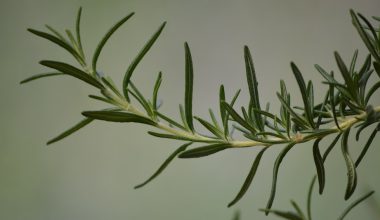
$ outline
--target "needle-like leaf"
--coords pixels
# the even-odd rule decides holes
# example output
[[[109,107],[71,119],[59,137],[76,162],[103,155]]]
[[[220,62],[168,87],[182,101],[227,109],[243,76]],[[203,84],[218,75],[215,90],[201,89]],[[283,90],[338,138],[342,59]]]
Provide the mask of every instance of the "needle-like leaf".
[[[341,140],[341,145],[343,156],[345,160],[347,168],[347,175],[348,179],[347,184],[345,196],[345,200],[349,199],[355,190],[356,189],[357,181],[357,176],[355,166],[355,164],[352,159],[349,153],[348,148],[348,139],[350,131],[350,129],[348,129],[343,132],[342,142]]]
[[[63,48],[71,54],[79,61],[83,62],[82,58],[81,57],[72,46],[71,46],[65,41],[55,36],[48,33],[32,29],[28,29],[28,31],[38,36],[46,39],[58,45]]]
[[[84,127],[93,121],[95,119],[88,118],[86,118],[82,120],[81,121],[59,135],[53,138],[47,142],[47,145],[49,145],[58,141],[72,134],[80,129]]]
[[[103,38],[102,38],[97,47],[93,55],[92,62],[92,69],[96,74],[97,70],[97,62],[100,54],[104,46],[108,40],[117,29],[121,26],[134,15],[134,12],[131,13],[123,18],[110,28]]]
[[[319,194],[322,194],[325,184],[325,171],[323,161],[323,159],[321,155],[319,147],[319,143],[321,140],[320,138],[315,140],[313,147],[313,154],[314,162],[316,167],[318,179],[319,185]]]
[[[246,46],[244,46],[244,55],[246,71],[246,76],[249,90],[250,98],[250,104],[251,102],[253,108],[261,110],[258,91],[258,83],[256,75],[254,66],[249,48]],[[261,115],[256,112],[253,112],[253,119],[259,131],[263,131],[264,129],[264,124]]]
[[[364,157],[368,150],[375,137],[377,133],[380,129],[380,124],[377,125],[377,126],[371,134],[362,150],[360,154],[355,163],[355,167],[359,167],[358,166]]]
[[[178,155],[180,156],[177,157],[182,158],[197,158],[207,156],[218,152],[226,149],[230,147],[230,145],[226,143],[216,143],[218,144],[214,144],[196,148],[189,150],[186,151]]]
[[[154,87],[153,92],[152,104],[155,111],[157,110],[157,105],[158,107],[157,102],[158,93],[162,80],[162,72],[159,72],[159,73],[156,80]]]
[[[186,121],[188,126],[191,131],[194,131],[193,122],[192,108],[193,86],[193,66],[191,54],[190,49],[187,42],[185,44],[185,106],[185,115]]]
[[[115,122],[132,122],[146,124],[155,126],[156,124],[157,123],[148,118],[138,115],[131,113],[123,112],[119,112],[99,111],[86,111],[81,114],[89,118],[100,120]]]
[[[51,73],[43,73],[34,75],[25,79],[20,82],[20,84],[22,84],[38,79],[46,77],[61,75],[64,75],[64,73],[58,72],[53,72]]]
[[[250,186],[258,168],[260,161],[266,149],[269,149],[266,147],[264,147],[257,155],[247,176],[240,190],[236,196],[228,205],[228,207],[230,207],[237,203],[244,195]]]
[[[294,75],[296,79],[301,92],[302,97],[304,105],[306,119],[307,119],[309,125],[313,128],[315,127],[315,125],[313,119],[312,109],[315,107],[313,105],[312,107],[308,97],[308,95],[307,88],[302,75],[297,66],[292,62],[291,65],[292,70]]]
[[[178,154],[186,150],[187,147],[193,143],[191,142],[184,144],[181,146],[170,155],[158,169],[152,176],[142,183],[133,187],[136,189],[140,188],[144,186],[150,182],[154,179],[165,170],[165,169],[172,161]]]
[[[68,64],[61,62],[45,60],[44,61],[40,61],[40,64],[57,70],[65,74],[70,75],[96,87],[100,89],[104,89],[104,86],[97,80],[88,74],[81,70]]]
[[[296,143],[295,143],[291,142],[293,143],[288,144],[280,153],[277,158],[274,165],[273,172],[273,177],[271,191],[269,199],[267,203],[265,214],[268,215],[269,213],[269,211],[267,211],[271,209],[275,197],[277,185],[277,177],[278,173],[281,163],[285,156],[289,151]]]
[[[341,215],[338,219],[339,220],[343,220],[348,213],[355,207],[362,202],[368,198],[372,195],[373,195],[375,191],[372,191],[360,197],[348,206]]]
[[[127,99],[128,101],[128,86],[130,82],[130,80],[135,69],[140,62],[146,54],[149,51],[160,35],[166,24],[166,22],[164,22],[158,29],[144,46],[139,53],[131,63],[128,68],[124,76],[123,83],[123,89],[124,95]]]

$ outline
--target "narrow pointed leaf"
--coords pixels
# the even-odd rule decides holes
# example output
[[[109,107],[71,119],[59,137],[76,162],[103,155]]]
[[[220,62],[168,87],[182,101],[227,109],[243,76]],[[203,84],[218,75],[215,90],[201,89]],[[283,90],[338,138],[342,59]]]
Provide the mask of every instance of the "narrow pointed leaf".
[[[128,86],[133,73],[135,69],[140,62],[146,54],[149,51],[160,35],[166,24],[166,22],[164,22],[144,46],[139,53],[131,63],[128,68],[124,76],[123,83],[123,89],[125,97],[128,99]]]
[[[82,10],[82,7],[80,7],[77,14],[76,25],[76,38],[79,49],[82,56],[83,57],[84,57],[83,46],[82,46],[80,26]]]
[[[194,118],[200,122],[206,129],[215,135],[215,136],[223,139],[224,135],[222,132],[210,123],[203,119],[195,116]]]
[[[38,36],[46,39],[58,45],[63,48],[75,57],[76,59],[81,60],[80,56],[68,43],[57,37],[48,33],[43,32],[32,29],[28,29],[28,31]]]
[[[380,129],[380,124],[378,124],[378,125],[371,134],[365,145],[360,154],[355,163],[355,167],[359,167],[358,166],[364,157],[368,150],[375,137],[377,133]]]
[[[93,55],[92,62],[92,68],[95,73],[97,72],[97,62],[100,54],[104,46],[109,39],[116,30],[121,26],[135,14],[133,12],[123,18],[110,28],[103,38],[101,40],[97,46],[97,47]]]
[[[376,82],[370,89],[367,94],[365,98],[365,102],[367,105],[371,97],[380,87],[380,82]]]
[[[325,184],[325,171],[323,161],[323,159],[321,155],[319,147],[319,143],[321,140],[320,138],[315,140],[313,147],[313,154],[314,162],[316,167],[318,179],[319,185],[319,194],[322,194]]]
[[[355,71],[355,67],[357,59],[358,54],[358,50],[355,50],[354,54],[352,58],[349,71],[351,74]]]
[[[351,9],[350,12],[352,19],[352,21],[359,34],[363,41],[366,46],[374,58],[379,62],[380,62],[380,58],[376,51],[375,47],[372,44],[369,38],[369,37],[364,29],[364,28],[360,22],[355,12]]]
[[[187,43],[185,43],[185,110],[185,115],[186,121],[188,126],[191,131],[194,131],[193,122],[192,107],[193,87],[193,67],[191,53],[189,47]]]
[[[261,110],[259,98],[258,87],[258,83],[256,75],[254,66],[249,48],[246,46],[244,46],[244,56],[245,60],[246,74],[249,91],[250,97],[250,101],[253,107],[254,108],[259,109]],[[262,131],[264,130],[264,126],[263,121],[260,114],[257,114],[255,111],[253,115],[253,119],[257,125],[258,129],[258,130]]]
[[[167,116],[162,113],[161,113],[157,111],[156,110],[156,114],[159,115],[157,116],[164,120],[168,122],[169,124],[177,127],[183,130],[186,130],[185,127],[184,127],[180,124]]]
[[[159,72],[159,73],[156,80],[153,91],[152,105],[153,105],[154,110],[157,110],[157,105],[158,107],[157,102],[158,93],[162,80],[162,72]]]
[[[307,119],[309,125],[314,128],[315,126],[311,109],[314,107],[312,106],[311,106],[308,98],[308,94],[306,86],[302,75],[297,66],[292,62],[291,65],[292,70],[298,84],[299,88],[300,89],[304,105],[305,113],[305,115]]]
[[[70,128],[66,130],[60,134],[55,137],[51,139],[47,142],[47,145],[57,142],[69,136],[87,125],[93,121],[94,119],[89,118],[85,118]],[[110,108],[108,109],[103,110],[105,111],[118,111],[121,109],[117,108]]]
[[[149,134],[155,137],[170,139],[177,140],[181,140],[197,142],[198,141],[191,139],[193,138],[188,138],[181,136],[169,134],[153,132],[152,131],[148,131],[148,135]]]
[[[25,79],[20,82],[20,84],[22,84],[38,79],[46,77],[61,75],[65,75],[63,73],[59,72],[53,72],[51,73],[43,73],[34,75]]]
[[[349,199],[355,190],[356,189],[357,181],[357,176],[355,166],[355,164],[352,159],[349,153],[348,148],[348,140],[350,129],[344,131],[343,136],[341,143],[343,156],[345,160],[347,168],[347,175],[348,179],[347,183],[345,196],[345,200]]]
[[[84,127],[93,121],[95,119],[88,118],[86,118],[82,120],[81,121],[59,135],[53,138],[47,142],[47,145],[49,145],[63,139],[64,138],[74,133],[80,129]]]
[[[123,112],[119,112],[99,111],[86,111],[81,114],[89,118],[113,122],[132,122],[146,124],[155,126],[156,124],[155,122],[148,118],[131,113]]]
[[[217,143],[219,144],[214,144],[196,148],[189,150],[186,151],[182,153],[177,157],[181,158],[197,158],[207,156],[218,152],[226,149],[230,147],[230,145],[225,143]]]
[[[295,201],[291,200],[291,203],[294,208],[296,211],[299,217],[301,217],[302,220],[306,220],[306,218],[303,212],[300,207]]]
[[[273,177],[271,191],[269,199],[267,203],[266,209],[268,210],[271,209],[275,197],[277,185],[277,177],[278,173],[281,163],[285,156],[288,152],[295,144],[296,143],[290,143],[282,150],[276,159],[273,170]],[[270,213],[267,211],[265,211],[265,214],[267,215]]]
[[[355,207],[368,198],[373,195],[375,191],[372,191],[360,197],[348,206],[341,215],[338,219],[339,220],[343,220],[348,213]]]
[[[96,87],[100,89],[104,89],[104,87],[101,83],[91,76],[83,71],[77,68],[65,63],[55,61],[43,60],[45,61],[40,61],[40,64],[57,70],[65,74],[72,76],[81,80]]]
[[[256,129],[250,125],[247,121],[240,116],[229,104],[225,103],[224,102],[224,107],[234,120],[242,126],[247,129],[253,133],[256,133]]]
[[[240,190],[236,196],[228,205],[228,207],[230,207],[237,203],[244,195],[247,191],[250,186],[258,168],[260,161],[266,149],[268,149],[269,148],[265,147],[258,153],[246,178]]]
[[[337,64],[345,82],[347,86],[353,90],[356,90],[356,88],[351,77],[351,75],[348,70],[344,62],[340,56],[338,52],[335,51],[334,54]]]
[[[342,134],[343,133],[339,133],[334,139],[333,141],[326,150],[325,153],[324,152],[322,159],[323,157],[323,162],[325,162],[329,154],[336,144],[340,138]]]
[[[150,182],[163,172],[165,169],[172,161],[178,154],[186,150],[187,147],[193,143],[191,142],[189,143],[187,143],[181,146],[170,155],[158,169],[152,176],[142,183],[133,187],[136,189],[140,188],[144,186]]]
[[[380,77],[380,61],[376,62],[373,62],[373,65],[376,72],[379,77]]]

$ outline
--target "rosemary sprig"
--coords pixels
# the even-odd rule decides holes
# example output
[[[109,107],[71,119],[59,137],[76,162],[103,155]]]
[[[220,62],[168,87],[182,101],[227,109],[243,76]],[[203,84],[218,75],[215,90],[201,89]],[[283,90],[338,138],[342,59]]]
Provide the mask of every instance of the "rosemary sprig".
[[[142,48],[140,52],[128,67],[123,80],[121,93],[117,88],[110,77],[100,73],[97,69],[97,62],[103,47],[117,30],[135,14],[130,13],[115,24],[111,28],[100,41],[92,57],[92,66],[87,65],[80,34],[81,7],[77,15],[75,37],[70,30],[66,30],[68,40],[52,27],[46,26],[53,34],[32,29],[28,29],[31,33],[55,43],[70,53],[80,65],[81,69],[69,64],[57,61],[44,60],[39,63],[59,72],[37,74],[20,82],[24,83],[49,76],[66,75],[74,77],[98,89],[99,95],[90,95],[90,97],[104,102],[112,106],[112,108],[95,111],[87,111],[81,112],[85,119],[48,142],[50,144],[69,136],[95,120],[147,124],[160,132],[152,131],[147,133],[156,137],[181,140],[187,142],[172,154],[148,180],[135,188],[140,188],[160,174],[175,157],[184,158],[194,158],[207,156],[228,149],[260,146],[264,147],[255,158],[249,173],[238,194],[228,206],[232,206],[242,198],[252,182],[262,156],[266,150],[275,145],[287,145],[279,155],[274,165],[271,193],[265,213],[284,214],[271,209],[275,196],[278,172],[282,161],[290,149],[301,143],[314,141],[313,150],[314,161],[316,165],[320,194],[325,186],[325,174],[324,160],[342,135],[342,153],[347,164],[348,176],[345,199],[349,199],[355,190],[357,181],[356,168],[364,156],[374,139],[379,127],[373,132],[355,163],[348,152],[348,136],[351,129],[358,127],[357,140],[361,131],[373,124],[380,122],[380,106],[373,107],[369,102],[371,97],[380,87],[379,78],[367,92],[366,87],[373,71],[380,77],[380,42],[377,29],[363,16],[351,10],[350,13],[355,27],[370,53],[361,67],[357,68],[358,51],[354,53],[350,66],[346,65],[338,52],[334,52],[336,63],[343,80],[341,83],[335,78],[333,72],[329,73],[320,66],[315,64],[316,69],[322,76],[328,86],[325,99],[322,103],[314,104],[314,86],[311,80],[307,83],[295,63],[291,62],[291,68],[299,87],[303,102],[303,107],[295,107],[291,105],[291,96],[288,92],[284,81],[280,81],[280,92],[276,93],[282,106],[278,114],[269,111],[269,106],[262,110],[259,98],[257,77],[249,48],[244,45],[244,57],[247,81],[250,98],[248,105],[238,110],[233,106],[241,90],[235,94],[231,101],[227,101],[224,86],[219,87],[219,110],[222,126],[220,126],[214,113],[210,109],[211,123],[203,118],[193,116],[193,80],[194,76],[192,56],[188,43],[184,43],[185,59],[185,92],[184,106],[180,105],[180,113],[182,121],[178,122],[158,109],[158,94],[163,77],[160,71],[154,86],[152,100],[144,96],[130,80],[138,64],[153,46],[163,31],[166,22],[164,22]],[[331,135],[337,136],[322,157],[319,146],[324,138]],[[232,137],[232,127],[239,131],[247,138],[241,141]],[[197,121],[211,133],[203,134],[197,131],[193,124]],[[292,214],[286,214],[287,218],[306,219],[294,202],[299,218]],[[187,149],[191,143],[201,143],[202,145],[191,149]],[[312,219],[308,208],[308,220]]]

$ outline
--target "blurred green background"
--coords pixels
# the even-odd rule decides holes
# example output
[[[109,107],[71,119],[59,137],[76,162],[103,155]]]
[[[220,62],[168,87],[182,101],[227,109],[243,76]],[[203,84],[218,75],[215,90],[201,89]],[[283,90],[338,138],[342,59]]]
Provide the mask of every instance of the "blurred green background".
[[[283,1],[253,0],[217,1],[153,0],[149,1],[115,0],[102,1],[98,0],[1,0],[0,5],[1,44],[0,53],[0,98],[1,102],[0,127],[0,219],[15,220],[60,220],[79,219],[83,220],[126,219],[226,220],[231,218],[235,210],[242,210],[242,219],[278,219],[272,216],[266,218],[256,210],[265,206],[270,190],[273,162],[281,147],[272,148],[264,157],[254,183],[244,198],[234,208],[226,208],[227,204],[236,194],[245,178],[257,150],[253,148],[241,150],[229,150],[206,158],[190,160],[177,160],[158,178],[144,188],[134,191],[133,186],[146,179],[181,142],[152,138],[146,134],[148,128],[139,125],[96,122],[70,137],[50,146],[45,145],[46,141],[81,119],[80,111],[103,108],[102,104],[88,99],[86,95],[98,92],[71,77],[55,77],[20,86],[19,81],[34,74],[47,71],[37,63],[44,58],[72,62],[72,58],[60,48],[27,32],[28,27],[43,29],[46,23],[62,31],[66,28],[73,28],[77,9],[83,5],[82,33],[88,58],[98,42],[111,25],[126,14],[135,11],[136,15],[111,38],[100,57],[99,68],[120,83],[126,68],[145,42],[163,21],[169,22],[161,37],[137,69],[133,79],[145,94],[149,95],[157,73],[162,70],[165,78],[159,95],[164,101],[163,110],[169,114],[178,116],[177,107],[183,98],[184,76],[183,42],[188,41],[192,50],[195,71],[194,108],[195,115],[206,116],[209,107],[216,109],[219,84],[225,84],[229,98],[239,88],[244,89],[237,106],[246,105],[248,99],[243,60],[243,45],[249,45],[256,65],[262,102],[270,102],[273,109],[279,109],[275,94],[279,87],[279,78],[286,80],[294,97],[300,101],[299,93],[289,67],[290,61],[294,61],[304,74],[305,79],[315,81],[319,101],[327,86],[318,83],[323,79],[312,67],[316,62],[327,69],[337,69],[332,56],[335,49],[348,61],[356,48],[360,49],[359,62],[368,54],[351,23],[348,11],[351,7],[368,16],[380,14],[380,0],[345,0],[333,1],[289,0]],[[284,160],[279,177],[277,196],[273,208],[290,209],[289,199],[294,199],[304,206],[308,186],[315,169],[310,144],[303,144],[293,149]],[[349,203],[343,202],[346,179],[346,168],[338,146],[327,161],[327,185],[323,196],[314,195],[313,208],[315,219],[335,219]],[[380,149],[378,136],[359,170],[359,183],[355,198],[371,189],[380,190],[380,177],[378,173]],[[380,196],[376,195],[351,213],[346,219],[380,219],[376,206]],[[350,145],[353,155],[357,155],[363,144],[364,139],[358,143],[352,140]],[[372,100],[375,104],[380,102],[378,96]]]

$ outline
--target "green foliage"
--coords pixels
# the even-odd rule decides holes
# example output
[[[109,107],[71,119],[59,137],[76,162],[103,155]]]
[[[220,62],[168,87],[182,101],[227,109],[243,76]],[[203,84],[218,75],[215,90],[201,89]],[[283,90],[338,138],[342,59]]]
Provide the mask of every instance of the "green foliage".
[[[112,26],[98,44],[92,57],[92,64],[88,67],[81,40],[80,27],[82,8],[78,11],[75,27],[75,34],[69,30],[66,30],[67,39],[51,26],[46,26],[51,33],[28,29],[31,33],[48,40],[69,52],[80,65],[80,68],[58,61],[43,60],[39,64],[57,71],[34,75],[20,82],[25,83],[46,77],[61,75],[70,75],[98,89],[99,95],[89,95],[90,98],[101,101],[114,108],[81,112],[86,118],[48,142],[48,145],[63,139],[79,130],[95,120],[101,120],[113,122],[129,122],[145,124],[160,131],[148,131],[151,136],[180,140],[186,142],[171,154],[150,178],[134,188],[139,188],[144,186],[155,178],[176,158],[192,158],[205,157],[227,149],[264,146],[253,160],[252,166],[240,190],[228,206],[233,206],[243,197],[252,183],[264,152],[268,149],[277,145],[285,145],[274,163],[272,185],[269,199],[266,208],[261,210],[267,214],[271,213],[286,219],[311,220],[311,199],[313,186],[318,178],[319,193],[322,194],[326,182],[324,161],[340,139],[342,154],[346,164],[348,177],[345,196],[346,201],[354,194],[358,182],[356,168],[363,159],[380,128],[380,106],[373,107],[370,100],[380,87],[380,43],[379,30],[362,15],[351,10],[352,23],[370,53],[359,68],[357,63],[358,51],[355,51],[349,64],[342,59],[338,52],[334,52],[335,61],[344,82],[339,81],[332,71],[327,71],[319,65],[314,65],[328,86],[323,102],[315,104],[313,82],[305,80],[303,74],[292,61],[290,66],[299,87],[303,103],[303,107],[296,107],[291,104],[291,96],[284,81],[280,80],[280,89],[277,95],[281,106],[278,114],[269,111],[269,102],[264,110],[261,106],[258,90],[258,82],[250,50],[244,45],[244,57],[249,96],[249,104],[238,109],[234,105],[240,93],[239,89],[229,102],[224,86],[219,87],[219,106],[220,124],[213,110],[209,110],[211,121],[193,114],[193,88],[194,76],[192,56],[188,43],[184,43],[185,55],[185,72],[184,105],[179,105],[180,123],[159,110],[158,92],[163,79],[163,73],[159,73],[153,88],[151,99],[147,98],[130,79],[138,65],[160,36],[167,22],[164,22],[145,44],[126,70],[120,91],[109,76],[104,75],[97,70],[97,63],[103,48],[113,34],[135,14],[131,13]],[[314,140],[312,151],[317,174],[313,179],[308,195],[306,216],[296,202],[291,202],[295,212],[287,212],[271,209],[274,202],[281,163],[287,154],[295,145]],[[362,131],[374,124],[377,124],[356,160],[350,155],[348,141],[351,130],[357,128],[356,139],[358,140]],[[323,140],[329,135],[335,135],[334,139],[323,154],[319,151]],[[372,191],[353,203],[342,215],[341,220],[356,205],[370,196]],[[207,134],[199,133],[194,125],[197,122],[207,130]],[[244,140],[235,139],[232,134],[235,129],[243,134]],[[367,85],[374,72],[378,75],[370,80],[374,82],[368,90]],[[379,17],[374,17],[374,23],[379,23]],[[190,143],[195,146],[189,150]],[[240,219],[237,213],[234,219]]]

